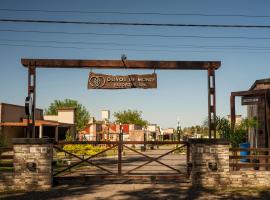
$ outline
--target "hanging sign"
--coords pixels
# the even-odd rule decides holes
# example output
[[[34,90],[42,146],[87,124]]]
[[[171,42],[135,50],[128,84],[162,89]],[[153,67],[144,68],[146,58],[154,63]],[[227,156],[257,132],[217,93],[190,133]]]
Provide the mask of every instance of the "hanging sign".
[[[145,89],[152,88],[157,88],[157,77],[156,73],[150,74],[141,74],[143,75],[134,74],[122,76],[117,76],[102,74],[92,73],[92,71],[89,75],[88,84],[88,89],[122,89],[141,88]]]
[[[258,97],[242,97],[242,103],[241,101],[242,105],[250,105],[259,104],[260,102],[260,98]]]

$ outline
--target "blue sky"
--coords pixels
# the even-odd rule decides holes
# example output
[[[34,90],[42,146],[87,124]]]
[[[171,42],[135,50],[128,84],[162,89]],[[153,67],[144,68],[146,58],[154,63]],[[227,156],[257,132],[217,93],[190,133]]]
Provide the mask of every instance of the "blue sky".
[[[127,36],[97,35],[107,33],[122,33],[127,34],[191,36],[226,37],[269,37],[270,29],[209,28],[167,27],[143,27],[90,25],[28,24],[5,23],[0,22],[0,57],[1,61],[0,70],[0,102],[4,102],[23,105],[27,90],[27,70],[21,66],[20,61],[21,57],[36,58],[96,59],[119,59],[123,53],[131,60],[220,60],[222,64],[220,69],[216,73],[217,101],[217,115],[224,116],[229,114],[229,100],[230,92],[248,89],[256,79],[270,78],[270,39],[246,39],[198,38],[138,36]],[[86,89],[89,70],[67,69],[37,69],[37,107],[46,108],[55,99],[73,98],[77,100],[87,107],[92,116],[100,118],[100,110],[109,108],[112,112],[125,109],[137,109],[143,111],[143,117],[153,123],[159,124],[163,127],[175,127],[178,116],[182,126],[201,124],[207,115],[207,76],[206,71],[156,71],[158,78],[158,89],[150,90],[105,90],[99,91]],[[106,12],[115,11],[132,13],[137,12],[222,14],[231,15],[269,15],[270,1],[251,1],[245,0],[231,1],[202,1],[189,0],[183,1],[163,1],[159,0],[147,1],[143,0],[133,1],[111,1],[107,0],[87,1],[24,1],[2,0],[0,9],[8,9],[59,10],[102,11]],[[93,14],[33,12],[15,12],[0,10],[0,18],[89,21],[118,22],[176,23],[213,24],[269,25],[269,17],[223,17],[156,15],[147,15]],[[28,33],[2,31],[7,29],[18,30],[29,30],[55,32],[97,33],[96,35]],[[92,71],[112,74],[153,73],[151,70],[140,71],[128,70],[94,70]],[[245,107],[240,106],[238,101],[237,110],[238,114],[245,114]],[[236,48],[240,46],[250,46],[245,48]],[[44,46],[53,46],[58,48],[50,48]],[[257,47],[265,47],[262,51]]]

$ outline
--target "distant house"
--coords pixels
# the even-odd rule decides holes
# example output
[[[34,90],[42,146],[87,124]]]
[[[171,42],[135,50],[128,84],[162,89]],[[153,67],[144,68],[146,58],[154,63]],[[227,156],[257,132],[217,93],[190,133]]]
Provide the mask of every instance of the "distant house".
[[[43,115],[43,109],[35,109],[35,133],[36,133],[35,137],[38,138],[47,137],[54,138],[57,140],[65,139],[65,134],[67,130],[74,130],[75,126],[74,121],[69,121],[70,117],[72,114],[66,110],[59,110],[58,115],[49,117]],[[27,117],[25,114],[25,107],[23,106],[4,103],[0,103],[0,127],[1,133],[5,138],[8,145],[11,145],[11,138],[22,138],[27,137]],[[74,109],[72,112],[74,116]]]
[[[87,126],[84,130],[80,132],[79,140],[84,141],[82,140],[91,141],[118,141],[119,137],[120,129],[120,127],[122,127],[123,133],[123,140],[126,141],[132,140],[135,141],[143,141],[144,135],[144,133],[141,127],[133,124],[124,124],[120,125],[119,123],[109,122],[104,118],[102,116],[103,120],[97,120],[96,121],[94,117],[92,117],[89,122]],[[107,112],[108,112],[107,109],[106,111],[102,111],[102,113]],[[109,114],[104,113],[107,115]]]
[[[256,80],[250,88],[250,89],[246,91],[242,91],[232,92],[231,96],[234,100],[230,102],[236,102],[234,99],[236,96],[241,97],[241,104],[247,106],[247,115],[248,119],[257,119],[257,127],[250,127],[248,131],[248,140],[252,147],[258,147],[260,148],[269,147],[270,143],[270,79],[262,79],[260,80]],[[232,110],[235,114],[235,103],[230,105]],[[237,117],[236,120],[237,123]]]
[[[235,122],[236,125],[240,125],[242,121],[243,120],[242,115],[236,115],[235,118],[236,119]],[[231,115],[227,115],[227,118],[230,122],[231,120]]]
[[[253,104],[247,105],[247,117],[251,119],[253,118],[257,119],[258,123],[258,127],[256,128],[250,128],[249,133],[249,137],[248,137],[252,147],[269,147],[270,143],[270,129],[269,131],[270,125],[270,111],[268,107],[267,109],[267,105],[270,102],[269,95],[266,99],[265,96],[261,96],[254,97],[258,99],[258,102],[254,102]],[[256,90],[266,90],[270,91],[270,78],[266,79],[256,80],[253,84],[249,90],[249,91]]]
[[[163,140],[173,140],[173,135],[175,130],[173,129],[175,128],[166,128],[168,129],[164,129],[162,130]]]

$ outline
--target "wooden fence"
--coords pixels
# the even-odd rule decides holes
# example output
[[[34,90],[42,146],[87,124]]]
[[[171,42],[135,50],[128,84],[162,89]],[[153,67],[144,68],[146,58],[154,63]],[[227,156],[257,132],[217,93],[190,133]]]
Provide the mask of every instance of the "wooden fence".
[[[270,170],[270,148],[230,148],[230,157],[229,155],[230,163],[230,169],[234,171],[239,171],[237,170],[243,169],[266,170]],[[244,152],[240,156],[241,153],[239,152]],[[242,155],[245,154],[247,155]]]
[[[10,148],[0,147],[0,173],[3,172],[8,172],[13,171],[13,148]]]

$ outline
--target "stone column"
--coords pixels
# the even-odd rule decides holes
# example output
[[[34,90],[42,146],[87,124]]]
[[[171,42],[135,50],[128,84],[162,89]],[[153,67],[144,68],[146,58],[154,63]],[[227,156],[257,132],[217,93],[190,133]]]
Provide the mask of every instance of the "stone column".
[[[193,186],[206,187],[226,186],[229,181],[228,175],[229,171],[229,143],[226,141],[218,139],[190,139],[189,141],[191,145],[191,160],[192,164],[191,179]]]
[[[40,139],[38,138],[13,138],[14,160],[14,180],[15,188],[19,190],[24,190],[28,191],[35,190],[46,190],[52,188],[52,167],[53,151],[52,140],[45,138]]]

